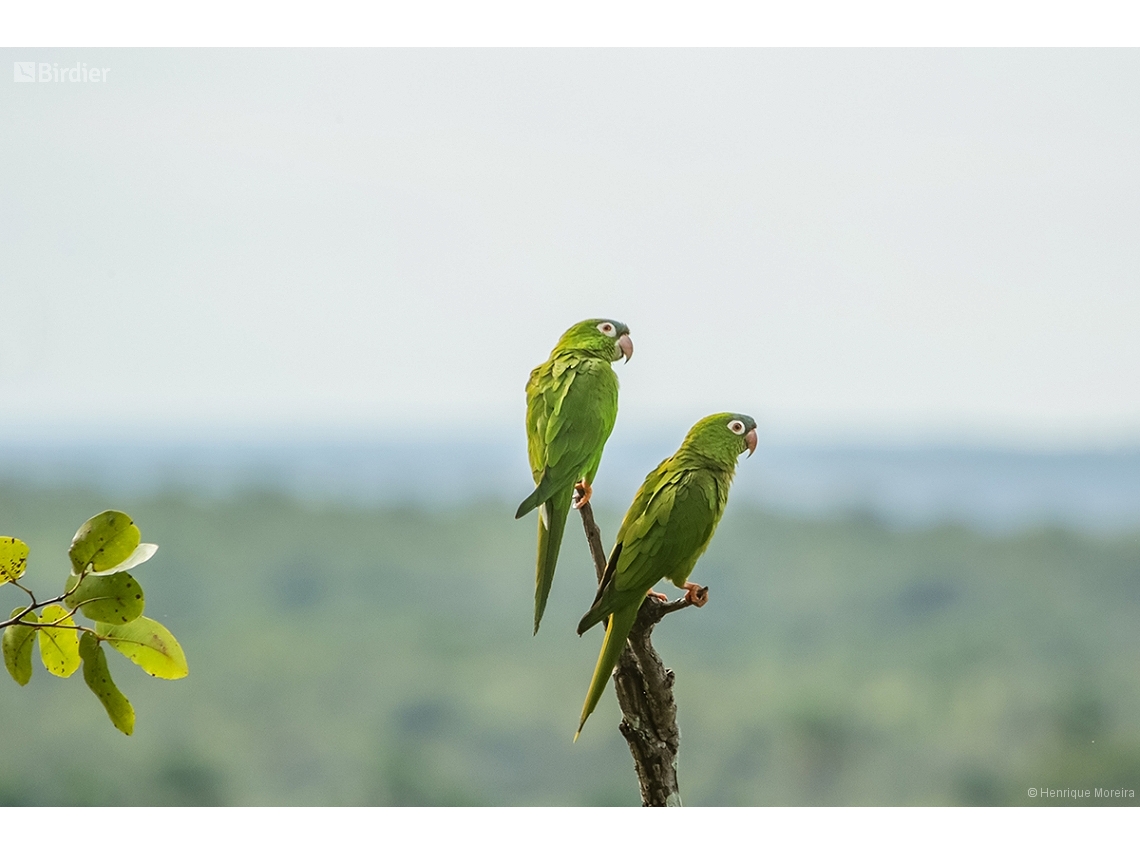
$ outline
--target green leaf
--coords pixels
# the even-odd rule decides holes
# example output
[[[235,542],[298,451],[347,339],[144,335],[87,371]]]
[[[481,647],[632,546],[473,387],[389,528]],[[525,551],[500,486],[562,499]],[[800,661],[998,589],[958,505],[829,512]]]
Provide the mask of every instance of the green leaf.
[[[43,608],[40,620],[39,638],[41,659],[46,669],[51,673],[63,678],[71,676],[80,665],[78,632],[68,610],[57,604],[53,604]],[[42,624],[58,623],[57,627],[47,627]]]
[[[118,651],[141,667],[149,675],[166,679],[179,679],[188,675],[188,667],[184,652],[172,634],[158,622],[144,616],[124,625],[118,625],[100,622],[95,627],[98,635]]]
[[[32,652],[34,645],[34,636],[36,632],[35,628],[18,625],[10,625],[5,629],[2,639],[2,649],[5,666],[12,677],[20,685],[27,685],[32,675]],[[30,612],[22,619],[34,624],[38,619],[34,612]],[[15,618],[24,610],[21,606],[12,611],[11,617]]]
[[[74,571],[78,575],[88,568],[95,572],[107,571],[125,562],[139,546],[141,538],[140,530],[133,523],[130,517],[120,511],[108,510],[93,517],[84,523],[75,534],[69,552]]]
[[[69,576],[67,585],[69,590],[78,583],[72,592],[66,596],[64,602],[71,609],[78,607],[85,616],[93,620],[114,624],[124,624],[134,620],[143,613],[145,602],[143,592],[137,581],[128,573],[120,572],[112,575],[102,576],[87,575],[80,580],[75,574]]]
[[[107,664],[105,655],[98,640],[89,633],[84,633],[79,643],[79,653],[83,662],[83,676],[86,684],[102,703],[115,727],[128,736],[133,733],[135,721],[135,713],[129,701],[119,690],[112,680]]]
[[[25,573],[27,557],[30,551],[24,542],[14,537],[0,536],[0,585],[19,579]]]

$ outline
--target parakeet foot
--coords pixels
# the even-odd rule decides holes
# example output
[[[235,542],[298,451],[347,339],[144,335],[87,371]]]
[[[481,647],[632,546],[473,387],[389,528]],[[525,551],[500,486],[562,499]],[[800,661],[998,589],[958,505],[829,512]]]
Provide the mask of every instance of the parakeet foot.
[[[572,505],[573,509],[579,509],[590,502],[592,495],[592,486],[583,480],[574,485],[575,495],[575,499]]]
[[[685,596],[685,601],[702,608],[708,601],[708,588],[699,585],[695,583],[687,582],[683,585],[686,591]]]
[[[668,596],[662,593],[651,590],[647,594],[648,597],[652,597],[659,600],[663,602],[668,602],[669,598]]]

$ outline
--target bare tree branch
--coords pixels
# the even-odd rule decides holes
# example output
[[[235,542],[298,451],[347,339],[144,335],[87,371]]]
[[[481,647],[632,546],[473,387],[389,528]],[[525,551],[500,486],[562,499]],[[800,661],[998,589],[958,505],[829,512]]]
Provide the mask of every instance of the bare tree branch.
[[[667,602],[648,596],[641,607],[613,676],[616,693],[623,716],[619,729],[629,745],[639,782],[643,806],[682,806],[676,769],[680,735],[676,722],[676,706],[673,693],[674,673],[666,668],[650,642],[654,626],[666,615],[691,605],[685,598]],[[605,570],[606,558],[599,529],[594,519],[591,506],[587,503],[579,508],[599,583]]]

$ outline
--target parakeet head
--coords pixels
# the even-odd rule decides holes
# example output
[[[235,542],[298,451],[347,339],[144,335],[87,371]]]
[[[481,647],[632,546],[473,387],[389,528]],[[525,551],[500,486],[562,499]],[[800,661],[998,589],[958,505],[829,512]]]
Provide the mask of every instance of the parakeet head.
[[[633,346],[628,327],[620,322],[607,319],[592,319],[578,323],[566,331],[559,340],[554,350],[555,352],[578,351],[593,357],[614,361],[623,357],[627,361],[633,356]]]
[[[747,450],[751,457],[757,446],[756,421],[748,415],[733,413],[719,413],[702,418],[691,428],[684,441],[682,447],[712,460],[726,464],[734,465],[738,456]]]

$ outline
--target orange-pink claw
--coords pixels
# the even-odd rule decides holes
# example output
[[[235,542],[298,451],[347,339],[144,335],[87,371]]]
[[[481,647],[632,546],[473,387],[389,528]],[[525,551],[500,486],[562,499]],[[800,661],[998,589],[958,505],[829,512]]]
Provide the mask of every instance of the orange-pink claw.
[[[663,602],[668,602],[669,599],[667,595],[657,592],[653,590],[649,590],[647,594],[648,597],[652,597],[659,600]]]
[[[686,582],[684,585],[686,591],[685,596],[685,601],[698,607],[702,607],[709,601],[708,588],[694,583]]]
[[[592,487],[583,480],[575,484],[576,497],[571,506],[575,509],[579,509],[590,502],[592,495]]]

